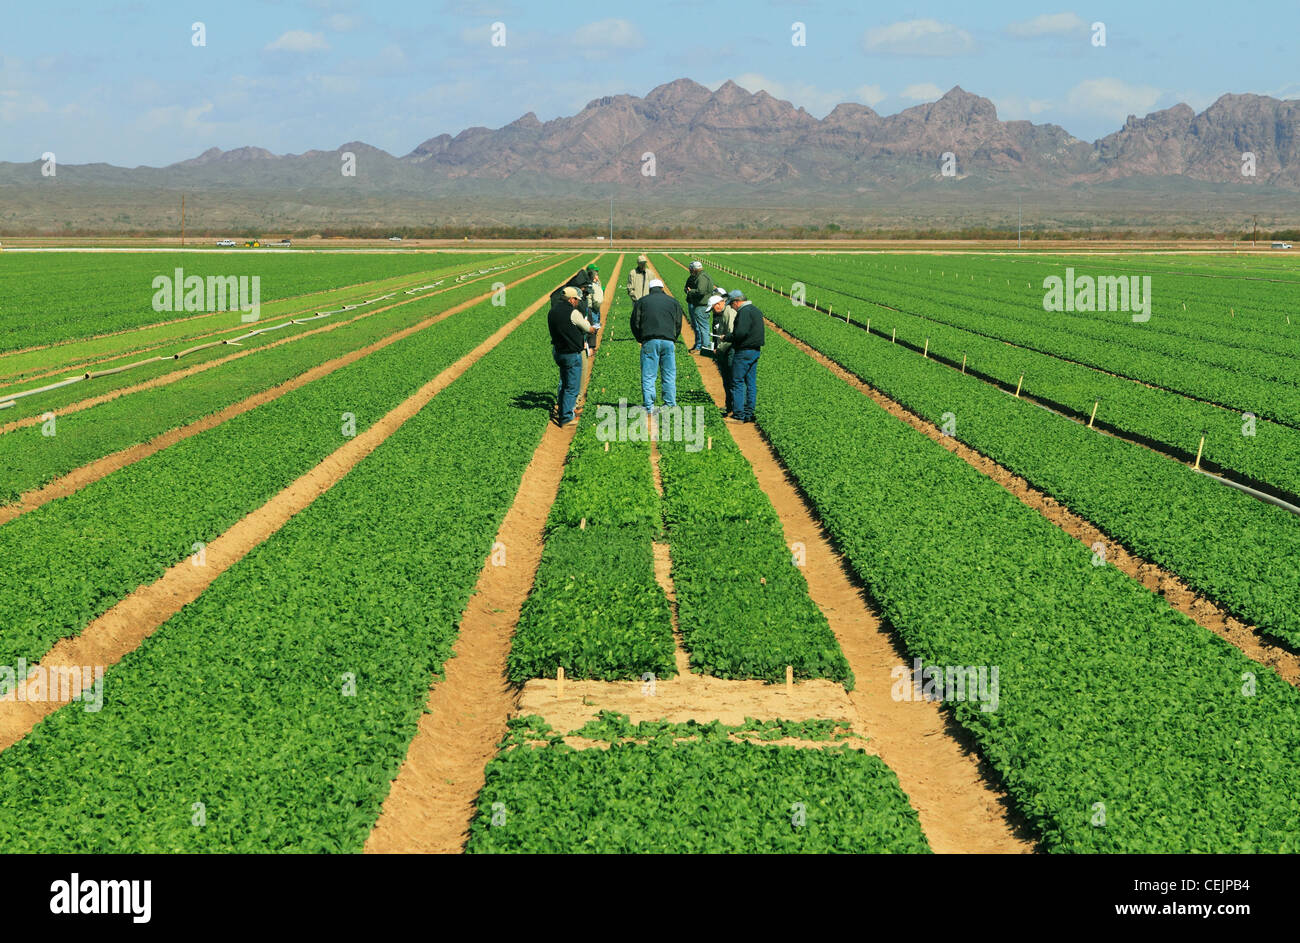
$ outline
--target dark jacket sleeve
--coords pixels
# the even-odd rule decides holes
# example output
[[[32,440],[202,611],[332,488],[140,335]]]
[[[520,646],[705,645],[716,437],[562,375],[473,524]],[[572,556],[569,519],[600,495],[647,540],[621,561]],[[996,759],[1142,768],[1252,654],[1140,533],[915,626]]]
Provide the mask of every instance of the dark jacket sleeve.
[[[631,313],[629,319],[629,324],[633,337],[638,343],[642,343],[641,332],[642,311],[641,310],[641,300],[637,299],[633,304]]]
[[[683,318],[683,309],[680,302],[674,299],[676,308],[675,317],[675,327],[674,340],[681,338],[681,329]]]

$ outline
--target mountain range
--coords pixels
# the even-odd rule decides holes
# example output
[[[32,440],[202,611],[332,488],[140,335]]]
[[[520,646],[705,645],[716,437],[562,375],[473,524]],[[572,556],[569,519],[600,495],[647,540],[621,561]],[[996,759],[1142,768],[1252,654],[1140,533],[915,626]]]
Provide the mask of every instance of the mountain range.
[[[1293,225],[1300,213],[1300,103],[1251,94],[1226,94],[1199,114],[1184,103],[1140,118],[1131,115],[1122,127],[1094,143],[1077,139],[1058,125],[1000,120],[993,102],[955,86],[938,100],[885,116],[862,104],[841,103],[821,120],[786,101],[727,82],[714,91],[686,78],[656,87],[644,97],[625,94],[594,99],[577,114],[542,122],[531,111],[500,129],[477,127],[429,138],[401,157],[356,141],[328,151],[278,155],[257,147],[215,149],[166,167],[122,168],[99,164],[58,167],[60,187],[93,189],[98,198],[130,202],[132,193],[155,200],[160,191],[185,191],[253,202],[273,194],[282,222],[319,220],[337,212],[356,221],[356,206],[398,206],[404,200],[494,207],[497,215],[530,200],[544,219],[547,205],[616,198],[633,206],[647,203],[741,209],[757,205],[869,211],[882,205],[959,206],[978,217],[981,204],[1006,208],[1005,193],[1020,193],[1044,203],[1056,195],[1110,194],[1111,215],[1127,206],[1182,207],[1194,215],[1222,203],[1237,226],[1243,205],[1262,206]],[[37,163],[0,165],[0,185],[10,196],[42,185]],[[1254,176],[1242,175],[1245,152],[1254,154]],[[355,176],[345,175],[347,155],[355,156]],[[16,218],[0,214],[0,226],[12,226]]]

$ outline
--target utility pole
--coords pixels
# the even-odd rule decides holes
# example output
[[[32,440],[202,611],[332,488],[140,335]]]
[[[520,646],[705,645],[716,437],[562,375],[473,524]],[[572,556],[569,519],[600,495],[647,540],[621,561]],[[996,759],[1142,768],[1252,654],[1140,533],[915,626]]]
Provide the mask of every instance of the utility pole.
[[[609,238],[609,242],[612,249],[614,241],[614,197],[611,192],[610,203]]]
[[[1253,244],[1253,249],[1257,249],[1257,236],[1258,232],[1257,219],[1257,215],[1253,215],[1253,236],[1252,240]]]
[[[181,247],[184,247],[185,243],[185,195],[182,193],[181,212]]]
[[[1018,218],[1017,241],[1018,250],[1021,250],[1021,238],[1022,216],[1022,196],[1018,194]]]

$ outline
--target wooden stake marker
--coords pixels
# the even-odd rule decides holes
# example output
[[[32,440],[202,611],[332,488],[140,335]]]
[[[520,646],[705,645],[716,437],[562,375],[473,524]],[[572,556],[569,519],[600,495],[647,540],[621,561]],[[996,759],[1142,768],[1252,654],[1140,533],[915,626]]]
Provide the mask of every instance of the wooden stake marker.
[[[565,676],[563,667],[557,667],[556,682],[556,694],[557,700],[562,698]]]
[[[1088,426],[1089,428],[1093,428],[1096,415],[1099,403],[1099,399],[1095,400]]]
[[[963,353],[963,357],[961,369],[961,373],[965,374],[966,370],[967,355],[965,351]]]
[[[791,665],[787,665],[786,670],[786,692],[788,696],[793,696],[793,669]]]
[[[1202,455],[1205,442],[1205,435],[1202,433],[1198,447],[1198,449],[1194,465],[1194,469],[1199,471],[1199,465]]]
[[[711,451],[712,445],[712,437],[710,436],[707,440],[707,449]]]
[[[923,353],[923,359],[928,359],[928,343],[929,339],[927,336],[925,343]]]
[[[896,342],[896,327],[891,330],[891,343]]]
[[[1019,378],[1015,394],[1016,398],[1019,398],[1022,385],[1023,381],[1023,372]]]
[[[580,530],[585,530],[587,520],[584,516],[580,521]]]
[[[607,440],[604,444],[604,450],[605,452],[609,452],[609,443]]]

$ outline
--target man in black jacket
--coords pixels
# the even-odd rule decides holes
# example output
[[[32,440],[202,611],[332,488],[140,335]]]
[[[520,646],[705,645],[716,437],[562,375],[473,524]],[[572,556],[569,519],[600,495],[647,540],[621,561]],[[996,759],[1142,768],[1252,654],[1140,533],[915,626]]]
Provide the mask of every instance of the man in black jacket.
[[[675,340],[680,336],[683,311],[679,302],[665,292],[662,281],[653,278],[648,284],[648,293],[635,301],[630,318],[630,325],[633,336],[641,345],[641,374],[643,402],[646,412],[655,413],[655,380],[661,376],[665,408],[675,408],[676,402]]]
[[[575,287],[564,287],[552,295],[548,319],[554,359],[560,374],[556,398],[556,421],[562,428],[575,420],[575,407],[582,376],[582,353],[586,336],[595,330],[578,309],[581,301],[581,292]]]
[[[736,422],[755,422],[757,364],[765,338],[764,314],[738,290],[733,290],[728,297],[729,306],[735,311],[735,320],[732,329],[724,338],[724,343],[730,344],[733,351],[732,362],[732,388],[731,399],[734,405],[734,415],[727,421]]]
[[[711,333],[711,317],[705,304],[714,291],[713,282],[703,270],[703,264],[697,260],[690,263],[690,274],[686,281],[684,289],[685,299],[695,337],[694,345],[688,352],[713,351],[714,345]]]

